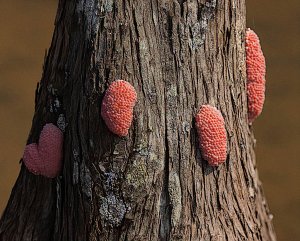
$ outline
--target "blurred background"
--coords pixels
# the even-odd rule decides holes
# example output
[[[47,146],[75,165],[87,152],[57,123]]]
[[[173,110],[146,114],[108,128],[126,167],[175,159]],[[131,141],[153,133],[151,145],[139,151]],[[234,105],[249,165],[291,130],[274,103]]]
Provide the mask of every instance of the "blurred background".
[[[256,150],[259,172],[273,217],[278,240],[300,241],[300,127],[300,0],[283,1],[275,0],[267,0],[261,1],[247,0],[247,25],[259,35],[267,62],[267,96],[263,113],[255,122],[254,127],[257,144]],[[34,107],[34,95],[37,82],[41,77],[45,49],[49,48],[54,26],[54,21],[57,4],[57,0],[33,0],[29,1],[15,0],[6,1],[0,0],[0,134],[0,215],[5,207],[10,193],[19,171],[19,163],[30,128]]]

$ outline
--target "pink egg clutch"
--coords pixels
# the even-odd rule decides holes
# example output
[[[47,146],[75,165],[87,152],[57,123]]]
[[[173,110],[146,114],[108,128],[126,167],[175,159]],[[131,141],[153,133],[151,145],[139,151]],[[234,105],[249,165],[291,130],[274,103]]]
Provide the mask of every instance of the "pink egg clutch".
[[[103,99],[101,109],[101,115],[110,131],[119,136],[124,136],[128,135],[128,131],[131,125],[133,118],[133,109],[137,100],[137,95],[135,90],[133,86],[129,83],[123,80],[117,80],[112,83],[107,90]]]
[[[248,108],[248,119],[251,124],[261,113],[263,108],[265,97],[265,85],[266,79],[265,81],[266,67],[265,58],[262,51],[259,39],[255,32],[251,29],[247,29],[246,34],[246,57],[247,79],[247,86]]]
[[[63,133],[59,128],[52,124],[46,124],[43,128],[41,132],[38,144],[37,143],[33,143],[26,146],[23,157],[23,161],[25,165],[29,171],[36,175],[40,175],[51,178],[57,177],[61,171],[63,154]]]
[[[202,105],[195,118],[196,120],[196,126],[202,157],[212,166],[217,166],[225,162],[227,153],[227,139],[225,125],[223,117],[220,111],[214,107],[209,105]]]

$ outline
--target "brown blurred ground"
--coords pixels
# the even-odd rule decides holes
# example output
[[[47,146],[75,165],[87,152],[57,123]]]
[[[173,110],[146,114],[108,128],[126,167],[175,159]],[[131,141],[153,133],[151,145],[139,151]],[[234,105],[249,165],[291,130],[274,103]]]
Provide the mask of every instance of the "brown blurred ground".
[[[264,52],[267,59],[267,96],[262,116],[256,121],[254,126],[257,143],[256,153],[259,172],[264,188],[270,208],[274,216],[274,222],[278,240],[283,241],[293,241],[300,240],[300,122],[300,0],[294,0],[285,1],[275,0],[266,0],[262,1],[252,0],[247,0],[247,17],[248,26],[252,28],[259,34]]]
[[[267,0],[262,1],[250,0],[247,3],[248,26],[254,29],[260,36],[263,49],[267,59],[267,98],[262,116],[256,120],[254,127],[257,141],[257,161],[260,175],[271,211],[274,215],[274,223],[279,240],[300,240],[300,162],[299,158],[300,138],[300,48],[300,0],[281,1]],[[12,187],[19,171],[19,163],[30,127],[33,113],[34,93],[37,81],[40,80],[45,49],[50,45],[57,2],[53,0],[33,0],[29,1],[15,0],[0,0],[0,134],[0,214],[5,206]]]

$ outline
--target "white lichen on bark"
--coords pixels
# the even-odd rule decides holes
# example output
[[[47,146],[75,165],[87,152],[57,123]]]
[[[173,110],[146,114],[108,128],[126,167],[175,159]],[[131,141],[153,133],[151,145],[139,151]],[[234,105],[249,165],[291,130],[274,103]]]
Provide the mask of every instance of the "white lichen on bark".
[[[92,196],[92,180],[90,171],[87,166],[83,163],[82,163],[80,167],[80,178],[82,190],[85,195],[89,198],[93,197]]]
[[[174,172],[171,172],[169,176],[169,181],[168,188],[169,196],[171,207],[171,221],[172,227],[175,227],[179,222],[181,214],[182,206],[181,198],[182,198],[181,190],[180,181],[178,174]]]
[[[66,123],[64,114],[60,114],[57,121],[57,125],[59,129],[63,132],[65,132],[66,127]]]
[[[214,16],[217,2],[215,1],[217,0],[208,0],[207,2],[200,7],[197,6],[199,5],[195,2],[190,1],[192,2],[187,1],[187,2],[183,4],[186,5],[187,11],[187,22],[189,26],[189,28],[184,30],[187,31],[191,31],[191,37],[189,41],[190,43],[190,47],[193,51],[194,50],[198,48],[204,44],[206,36],[206,32],[208,31],[209,25],[209,20]]]
[[[102,197],[101,203],[99,211],[100,213],[105,226],[109,225],[110,226],[116,227],[120,225],[121,225],[123,219],[128,209],[126,205],[122,199],[116,195],[111,192],[109,193],[108,193],[106,197]]]
[[[101,13],[110,12],[113,10],[113,0],[106,0],[102,1],[102,4],[100,8]]]
[[[147,175],[146,165],[143,159],[138,162],[137,160],[134,160],[128,172],[127,172],[125,180],[129,187],[134,188],[132,189],[138,191],[138,189],[143,187],[146,183]]]
[[[99,28],[100,8],[99,1],[97,0],[85,0],[87,1],[82,1],[78,4],[77,5],[76,11],[79,13],[78,16],[82,16],[78,19],[79,24],[85,23],[87,31],[86,33],[87,39],[90,39],[92,35],[96,34],[98,32]]]

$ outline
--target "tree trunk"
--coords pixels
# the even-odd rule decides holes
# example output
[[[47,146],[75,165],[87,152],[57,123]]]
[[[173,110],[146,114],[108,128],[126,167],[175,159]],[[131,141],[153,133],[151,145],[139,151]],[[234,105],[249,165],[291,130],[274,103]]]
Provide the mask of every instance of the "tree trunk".
[[[256,169],[254,149],[255,141],[247,120],[246,76],[245,59],[245,0],[148,0],[78,0],[74,1],[60,0],[52,43],[44,65],[44,73],[36,94],[36,108],[28,143],[37,142],[41,130],[45,123],[54,123],[64,130],[64,165],[60,178],[50,179],[33,175],[23,165],[0,223],[0,240],[78,241],[115,240],[152,240],[276,240],[271,219]],[[201,104],[215,105],[224,115],[228,139],[228,154],[226,163],[218,167],[211,167],[201,157],[194,122],[194,117]],[[108,130],[100,114],[101,100],[109,84],[116,79],[124,79],[134,86],[139,97],[134,110],[134,120],[128,136],[124,138],[117,137]]]

